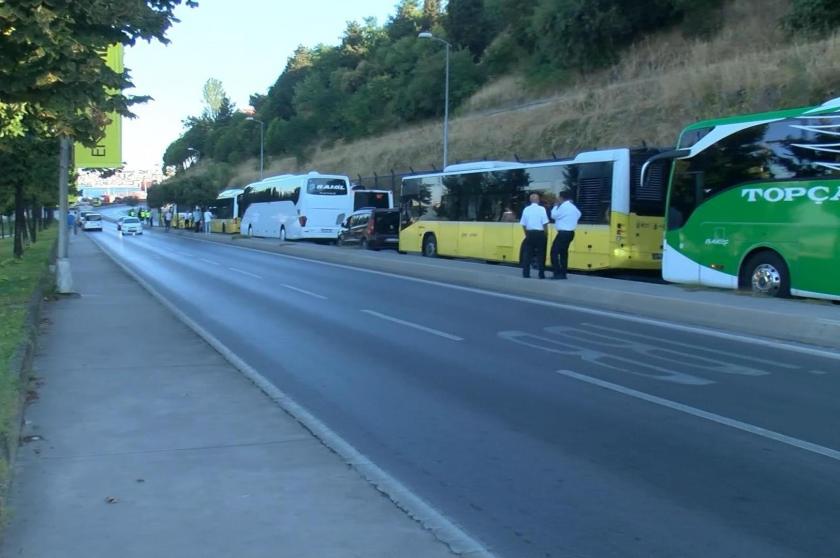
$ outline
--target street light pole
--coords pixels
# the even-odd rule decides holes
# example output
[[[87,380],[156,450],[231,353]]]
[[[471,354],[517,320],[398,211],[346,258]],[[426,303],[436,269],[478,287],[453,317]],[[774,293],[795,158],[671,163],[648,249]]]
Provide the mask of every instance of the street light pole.
[[[71,141],[69,137],[63,135],[60,139],[59,174],[59,233],[56,266],[56,289],[58,293],[69,294],[73,292],[73,284],[68,247],[70,230],[68,226],[68,204],[69,172]]]
[[[443,39],[436,37],[431,32],[420,32],[418,37],[424,39],[430,39],[444,44],[446,49],[445,57],[445,101],[444,114],[443,137],[443,168],[445,169],[448,164],[448,142],[449,100],[450,78],[450,56],[451,44]]]
[[[263,178],[264,170],[264,122],[260,120],[253,117],[247,117],[246,120],[253,121],[259,123],[260,127],[260,180],[264,179]]]

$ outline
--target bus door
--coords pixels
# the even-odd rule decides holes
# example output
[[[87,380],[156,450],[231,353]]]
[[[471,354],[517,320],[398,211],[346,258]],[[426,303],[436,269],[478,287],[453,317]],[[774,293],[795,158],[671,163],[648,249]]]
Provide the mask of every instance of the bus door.
[[[485,258],[484,250],[485,246],[485,236],[486,224],[479,222],[479,205],[481,201],[480,196],[467,194],[462,195],[460,201],[461,206],[459,211],[457,255],[470,258]]]
[[[610,267],[610,257],[613,244],[609,227],[612,207],[613,173],[614,162],[610,161],[601,163],[586,163],[577,165],[577,173],[573,180],[576,205],[582,213],[570,251],[570,268],[585,270],[605,269]]]

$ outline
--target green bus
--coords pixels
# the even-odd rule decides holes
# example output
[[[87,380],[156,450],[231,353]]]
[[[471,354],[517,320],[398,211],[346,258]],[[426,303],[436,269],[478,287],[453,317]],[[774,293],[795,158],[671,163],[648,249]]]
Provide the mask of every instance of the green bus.
[[[782,297],[791,295],[840,301],[840,102],[839,98],[818,106],[698,122],[686,128],[680,135],[676,150],[652,157],[642,169],[642,181],[652,165],[673,161],[668,188],[662,269],[664,279],[670,282],[749,290],[762,295]]]

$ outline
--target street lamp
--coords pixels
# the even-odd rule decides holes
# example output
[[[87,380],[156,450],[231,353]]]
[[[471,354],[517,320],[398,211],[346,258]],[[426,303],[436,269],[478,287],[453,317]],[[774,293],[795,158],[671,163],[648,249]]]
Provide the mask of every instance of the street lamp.
[[[422,32],[418,34],[418,38],[433,40],[442,43],[446,46],[445,83],[445,106],[444,117],[443,140],[443,168],[445,169],[448,163],[448,130],[449,108],[449,92],[450,70],[450,56],[451,44],[443,39],[436,37],[430,32]]]
[[[260,124],[260,180],[264,179],[263,178],[264,162],[264,122],[251,116],[246,118],[246,120],[256,122]]]

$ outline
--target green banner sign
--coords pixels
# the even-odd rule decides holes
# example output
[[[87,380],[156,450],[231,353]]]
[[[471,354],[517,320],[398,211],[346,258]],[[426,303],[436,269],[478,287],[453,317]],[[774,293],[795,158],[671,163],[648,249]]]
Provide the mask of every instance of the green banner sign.
[[[74,158],[76,168],[119,168],[123,167],[122,156],[122,117],[116,113],[111,113],[109,117],[111,121],[105,128],[103,136],[94,147],[87,147],[79,143],[75,143]],[[109,47],[105,55],[108,66],[115,71],[120,72],[124,71],[123,58],[123,45],[114,45]]]

